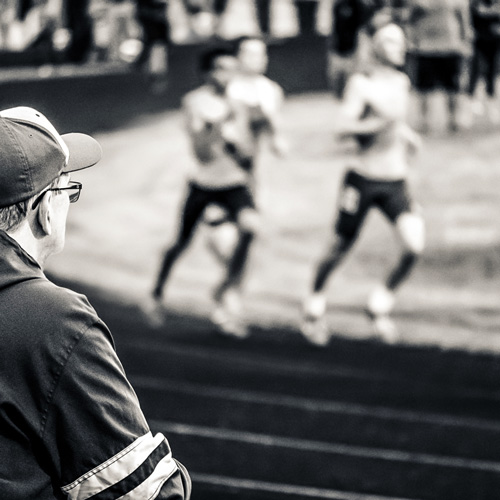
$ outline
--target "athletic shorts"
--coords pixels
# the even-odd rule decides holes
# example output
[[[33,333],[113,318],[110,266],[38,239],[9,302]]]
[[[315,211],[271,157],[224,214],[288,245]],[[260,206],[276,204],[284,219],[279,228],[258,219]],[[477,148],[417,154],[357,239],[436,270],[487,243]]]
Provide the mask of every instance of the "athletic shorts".
[[[242,186],[220,189],[207,189],[199,187],[192,183],[189,183],[189,191],[183,209],[181,225],[181,234],[184,239],[188,239],[191,235],[198,221],[203,214],[207,206],[212,204],[220,206],[227,212],[228,220],[232,221],[236,221],[239,213],[244,209],[255,209],[255,203],[251,190],[246,186]]]
[[[445,55],[447,56],[431,55],[427,56],[419,55],[414,55],[414,85],[417,90],[422,91],[430,91],[440,89],[456,93],[460,91],[463,66],[463,57],[459,55]]]
[[[411,203],[405,180],[384,181],[369,179],[350,169],[346,174],[339,194],[338,215],[335,226],[335,231],[340,235],[350,239],[358,235],[368,211],[373,207],[377,207],[394,223],[401,214],[411,211]]]

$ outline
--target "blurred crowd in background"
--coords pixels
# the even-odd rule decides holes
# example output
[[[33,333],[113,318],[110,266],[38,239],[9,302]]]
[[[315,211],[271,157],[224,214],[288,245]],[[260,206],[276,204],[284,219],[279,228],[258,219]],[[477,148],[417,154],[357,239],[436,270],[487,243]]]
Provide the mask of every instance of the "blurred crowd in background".
[[[8,54],[38,54],[33,64],[106,62],[147,66],[152,73],[166,72],[166,55],[170,44],[202,43],[209,40],[234,39],[243,35],[263,34],[268,40],[313,34],[327,37],[330,56],[328,72],[334,92],[340,95],[347,76],[365,63],[370,29],[388,17],[404,28],[409,44],[407,70],[418,90],[424,92],[441,85],[450,96],[449,109],[451,115],[457,112],[456,96],[460,94],[471,96],[471,114],[489,111],[493,122],[500,122],[500,114],[496,99],[496,87],[500,41],[500,0],[3,0],[0,4],[0,58]],[[22,64],[23,58],[2,58],[0,65]],[[437,58],[438,69],[433,68],[427,59]],[[446,72],[436,82],[431,77],[435,73]],[[452,116],[451,127],[456,127],[460,119]],[[483,98],[476,99],[479,82]],[[424,99],[422,113],[426,112]]]
[[[0,3],[0,51],[10,51],[21,52],[42,44],[56,52],[64,52],[71,62],[82,62],[93,58],[109,61],[133,58],[134,48],[133,41],[140,41],[146,45],[154,41],[166,41],[179,44],[203,41],[214,38],[231,39],[243,35],[261,32],[277,38],[297,35],[300,29],[299,13],[300,7],[291,0],[6,0]],[[305,2],[315,11],[317,2],[313,0]]]

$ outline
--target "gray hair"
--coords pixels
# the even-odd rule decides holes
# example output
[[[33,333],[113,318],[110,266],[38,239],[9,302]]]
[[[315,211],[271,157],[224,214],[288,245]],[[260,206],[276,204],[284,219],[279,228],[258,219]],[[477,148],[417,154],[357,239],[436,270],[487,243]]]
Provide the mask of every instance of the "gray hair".
[[[15,230],[25,220],[30,206],[37,197],[46,190],[58,186],[60,177],[57,177],[51,184],[38,193],[28,199],[6,207],[0,208],[0,229],[7,232]]]
[[[19,202],[15,204],[6,207],[0,208],[0,229],[1,229],[7,232],[16,229],[22,222],[26,217],[28,210],[29,204],[32,198]]]

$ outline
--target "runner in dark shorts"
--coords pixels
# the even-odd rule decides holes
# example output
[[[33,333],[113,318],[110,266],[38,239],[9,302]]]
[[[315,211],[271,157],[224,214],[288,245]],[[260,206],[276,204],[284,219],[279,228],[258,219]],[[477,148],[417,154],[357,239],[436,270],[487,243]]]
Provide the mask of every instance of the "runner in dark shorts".
[[[387,216],[402,244],[402,254],[385,281],[370,294],[366,310],[372,322],[375,333],[388,342],[395,342],[400,338],[390,315],[395,302],[395,291],[408,277],[424,247],[424,228],[423,219],[411,202],[407,187],[407,180],[409,173],[409,156],[418,149],[420,138],[407,124],[410,89],[409,77],[399,69],[404,61],[405,39],[402,29],[392,23],[378,29],[373,36],[374,60],[366,72],[353,74],[348,82],[337,119],[337,133],[339,140],[348,139],[357,143],[356,153],[352,160],[352,166],[345,175],[338,199],[338,211],[333,233],[326,250],[316,267],[311,292],[304,305],[302,332],[309,341],[318,345],[325,345],[330,338],[324,319],[327,302],[325,291],[328,279],[352,247],[358,236],[366,216],[371,208],[377,208]]]
[[[225,90],[237,70],[237,62],[232,52],[226,49],[213,49],[202,56],[201,67],[206,77],[206,84],[188,93],[183,99],[183,109],[186,119],[187,130],[196,161],[189,180],[187,193],[182,211],[179,231],[174,241],[165,251],[152,293],[155,306],[150,308],[152,318],[161,320],[161,302],[164,288],[173,267],[190,243],[197,224],[202,218],[207,207],[214,205],[221,206],[237,230],[237,239],[232,255],[225,261],[226,274],[214,293],[215,305],[213,319],[221,332],[242,338],[247,335],[246,326],[241,322],[240,305],[240,289],[251,245],[257,226],[255,204],[250,188],[251,178],[248,167],[252,154],[252,145],[248,138],[251,134],[248,116],[243,108],[230,100]]]
[[[254,210],[255,206],[253,195],[247,186],[239,186],[220,189],[211,189],[200,187],[193,183],[189,183],[189,192],[186,199],[181,220],[180,238],[184,241],[189,241],[198,222],[204,214],[206,208],[211,205],[216,205],[220,207],[224,210],[224,221],[237,222],[238,216],[244,209]],[[220,221],[209,221],[208,223],[216,224]]]
[[[356,238],[363,225],[366,216],[371,208],[378,208],[393,224],[403,213],[411,211],[410,197],[407,189],[406,180],[402,179],[391,181],[369,179],[353,170],[348,170],[344,178],[339,197],[339,211],[335,227],[336,232],[346,238]]]

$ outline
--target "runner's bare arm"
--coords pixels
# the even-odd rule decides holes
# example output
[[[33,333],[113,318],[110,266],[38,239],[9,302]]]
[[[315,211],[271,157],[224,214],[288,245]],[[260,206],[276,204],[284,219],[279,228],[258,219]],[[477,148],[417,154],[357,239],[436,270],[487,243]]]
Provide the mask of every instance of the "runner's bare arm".
[[[268,117],[270,141],[270,145],[273,152],[278,156],[284,156],[288,153],[289,147],[288,142],[284,136],[282,131],[283,129],[282,118],[282,109],[284,102],[284,93],[282,88],[276,85],[275,90],[275,98],[273,99],[272,106],[265,110],[266,114]]]
[[[255,149],[256,145],[251,133],[250,126],[250,120],[247,107],[235,100],[229,100],[228,103],[230,106],[231,112],[230,116],[221,126],[221,136],[225,144],[225,151],[237,161],[241,165],[246,167],[255,153]]]
[[[343,99],[341,103],[339,117],[335,129],[335,133],[340,139],[351,138],[376,134],[385,128],[393,121],[389,118],[371,114],[365,115],[368,103],[366,97],[366,87],[368,83],[366,77],[361,74],[356,74],[351,77],[347,83]]]
[[[398,127],[398,131],[401,135],[406,144],[408,153],[411,156],[415,156],[421,148],[422,144],[422,140],[419,134],[414,130],[406,123],[402,122]]]
[[[212,158],[212,151],[214,146],[217,142],[221,142],[221,128],[225,120],[225,116],[217,110],[212,110],[215,112],[211,112],[209,103],[205,103],[192,99],[187,99],[183,102],[183,106],[185,121],[185,126],[191,141],[194,152],[197,158],[202,162],[210,161]]]

